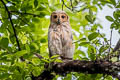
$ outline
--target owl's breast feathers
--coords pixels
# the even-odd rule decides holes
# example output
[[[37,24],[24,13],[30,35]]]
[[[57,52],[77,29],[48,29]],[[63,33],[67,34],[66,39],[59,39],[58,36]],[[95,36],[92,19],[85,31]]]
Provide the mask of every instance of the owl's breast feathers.
[[[51,25],[50,28],[51,30],[52,28],[51,33],[53,34],[49,35],[54,39],[56,39],[60,38],[62,45],[63,48],[65,44],[66,45],[68,42],[70,46],[71,44],[72,46],[72,40],[73,40],[71,28],[69,24],[70,23],[63,23],[65,24],[57,25]]]

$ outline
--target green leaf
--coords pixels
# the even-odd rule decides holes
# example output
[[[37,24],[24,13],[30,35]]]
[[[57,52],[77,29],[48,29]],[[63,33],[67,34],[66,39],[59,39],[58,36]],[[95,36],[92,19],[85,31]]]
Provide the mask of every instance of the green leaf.
[[[89,45],[88,48],[87,52],[89,57],[91,60],[95,60],[96,52],[96,50],[94,46],[93,45]]]
[[[38,6],[38,0],[34,0],[34,4],[35,8]]]
[[[110,29],[111,29],[115,28],[116,24],[114,23],[112,23],[110,27]]]
[[[91,17],[93,17],[93,13],[91,9],[89,9],[89,13]]]
[[[90,22],[93,23],[92,17],[90,15],[86,15],[85,17],[89,23]]]
[[[116,6],[116,1],[114,0],[110,0],[113,5]]]
[[[6,20],[6,23],[2,23],[2,25],[0,27],[0,32],[4,33],[6,29],[7,25],[8,27],[8,22]]]
[[[114,20],[111,16],[106,16],[106,19],[111,22],[115,21]]]
[[[10,34],[9,38],[13,45],[16,41],[15,36],[11,34]]]
[[[91,60],[95,60],[96,56],[95,54],[91,53],[89,56],[89,57]]]
[[[14,57],[20,57],[27,53],[27,50],[21,50],[23,51],[19,51],[14,54]]]
[[[99,33],[94,32],[88,35],[89,42],[90,41],[96,38],[97,36],[98,38]]]
[[[7,48],[8,46],[8,42],[9,44],[8,38],[2,38],[0,42],[0,46],[3,48]]]
[[[40,11],[42,11],[46,9],[47,8],[45,8],[42,6],[39,7],[35,10]]]
[[[34,42],[30,44],[30,50],[35,51],[33,50],[38,50],[39,49],[39,45],[38,47],[37,43],[34,43]]]
[[[17,62],[16,61],[15,66],[20,66],[18,67],[22,69],[21,70],[25,68],[26,67],[26,63],[24,62]]]
[[[56,59],[55,62],[59,62],[57,63],[64,62],[60,59]]]
[[[86,41],[86,38],[81,38],[80,41]]]
[[[28,44],[25,44],[25,47],[28,53],[30,53],[30,48]]]
[[[52,59],[57,58],[61,55],[55,55],[51,57]]]
[[[79,50],[78,49],[77,54],[82,55],[82,57],[85,57],[86,55],[83,51]]]
[[[41,72],[41,68],[39,67],[34,67],[33,70],[33,72],[32,72],[34,76],[39,76]]]
[[[34,58],[33,57],[32,62],[34,65],[39,65],[40,63],[40,59],[38,58]]]
[[[1,80],[5,79],[9,79],[7,78],[11,75],[7,73],[2,73],[1,75],[0,73],[0,78]]]
[[[116,7],[116,8],[120,8],[120,4],[119,3]]]
[[[32,21],[37,23],[40,22],[39,18],[34,17],[33,19],[32,17]]]
[[[113,57],[112,56],[111,61],[114,62],[118,61],[118,58],[117,57]]]
[[[44,38],[40,39],[41,44],[42,43],[45,43],[47,41],[45,40],[47,39]]]
[[[47,63],[49,63],[49,61],[45,59],[40,59],[43,61]]]
[[[116,19],[118,19],[118,17],[115,11],[114,10],[113,17]]]
[[[43,17],[46,15],[46,12],[40,12],[39,16],[42,18]]]
[[[82,38],[78,40],[73,42],[74,43],[79,42],[83,42],[84,41],[85,43],[86,39],[87,38]]]
[[[108,46],[101,46],[99,50],[99,54],[105,52],[105,50],[106,50],[110,47]]]
[[[67,74],[67,76],[61,80],[72,80],[72,75],[70,74]]]
[[[88,48],[88,53],[90,53],[95,54],[96,52],[96,50],[94,46],[93,45],[89,45]]]
[[[81,46],[85,46],[91,43],[89,42],[82,42],[78,45]]]

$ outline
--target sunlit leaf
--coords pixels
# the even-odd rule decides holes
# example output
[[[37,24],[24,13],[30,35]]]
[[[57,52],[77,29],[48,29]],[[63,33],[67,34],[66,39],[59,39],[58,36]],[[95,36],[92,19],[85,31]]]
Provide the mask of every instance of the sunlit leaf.
[[[81,46],[85,46],[90,44],[90,42],[82,42],[78,45]]]
[[[110,47],[108,46],[101,46],[99,50],[99,54],[102,53]]]
[[[14,57],[20,57],[27,53],[27,51],[25,50],[21,50],[23,51],[19,51],[14,54]]]
[[[30,52],[30,48],[28,44],[25,44],[25,47],[28,53]]]
[[[93,13],[91,9],[89,9],[89,13],[91,17],[93,17]]]
[[[118,58],[116,57],[112,57],[111,61],[114,62],[118,61]]]
[[[34,76],[39,76],[41,72],[41,71],[40,67],[34,67],[32,72]]]
[[[106,16],[106,19],[112,22],[115,20],[110,16]]]
[[[55,55],[50,58],[57,58],[61,55]]]
[[[89,41],[90,41],[96,38],[97,36],[98,38],[99,33],[94,32],[90,34],[89,35],[88,37]]]
[[[42,59],[42,61],[46,62],[44,63],[49,63],[49,61],[45,59]]]
[[[60,60],[62,59],[56,59],[55,62],[59,62],[59,63],[64,61]]]
[[[80,50],[79,50],[76,52],[80,55],[78,56],[82,55],[82,57],[85,57],[86,56],[85,52],[84,52]]]

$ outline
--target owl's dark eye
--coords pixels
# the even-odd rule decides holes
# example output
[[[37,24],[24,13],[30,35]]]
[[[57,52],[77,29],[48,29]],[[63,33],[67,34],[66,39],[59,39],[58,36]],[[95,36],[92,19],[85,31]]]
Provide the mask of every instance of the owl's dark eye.
[[[63,15],[60,17],[65,18],[65,16]]]
[[[55,18],[57,18],[57,15],[52,16]]]

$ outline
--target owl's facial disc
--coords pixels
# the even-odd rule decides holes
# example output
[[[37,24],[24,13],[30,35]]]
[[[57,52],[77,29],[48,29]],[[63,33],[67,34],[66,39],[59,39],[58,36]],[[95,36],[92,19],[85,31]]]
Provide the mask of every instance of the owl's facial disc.
[[[51,21],[56,24],[59,25],[63,24],[65,22],[69,22],[69,19],[66,13],[62,12],[58,13],[59,12],[53,12],[51,16]]]

